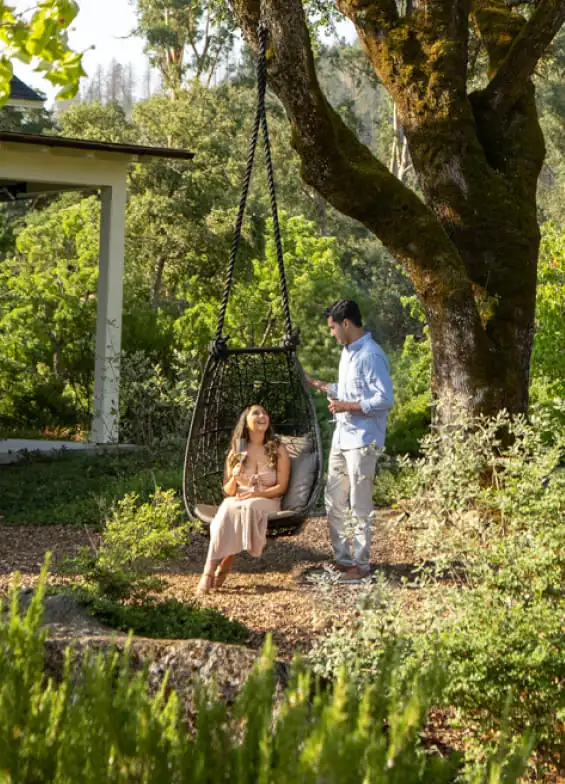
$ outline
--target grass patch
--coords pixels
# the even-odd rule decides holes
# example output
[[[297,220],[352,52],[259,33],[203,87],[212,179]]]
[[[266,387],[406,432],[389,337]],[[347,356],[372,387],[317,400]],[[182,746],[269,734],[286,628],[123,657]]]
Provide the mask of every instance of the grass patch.
[[[0,511],[5,523],[100,525],[114,503],[130,492],[137,492],[141,501],[147,500],[157,485],[164,489],[180,490],[182,481],[182,456],[167,454],[156,456],[143,450],[92,455],[61,452],[51,456],[29,454],[18,462],[0,466]]]
[[[249,629],[241,623],[230,619],[215,609],[201,607],[196,603],[184,603],[174,599],[161,600],[147,597],[142,603],[133,602],[125,604],[105,598],[78,592],[79,601],[85,606],[90,614],[106,626],[145,637],[167,639],[189,639],[200,638],[212,641],[236,644],[243,644],[249,639]]]

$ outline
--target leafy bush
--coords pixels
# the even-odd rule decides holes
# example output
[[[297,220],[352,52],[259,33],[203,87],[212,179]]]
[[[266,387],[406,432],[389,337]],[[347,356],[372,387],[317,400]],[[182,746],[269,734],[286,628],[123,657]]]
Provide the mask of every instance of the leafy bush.
[[[197,389],[200,363],[196,361],[196,357],[183,355],[173,352],[170,365],[165,370],[162,360],[155,360],[141,350],[123,356],[121,364],[120,429],[120,438],[122,442],[142,445],[148,447],[162,446],[163,442],[171,441],[179,445],[184,445],[189,426],[192,407]]]
[[[352,683],[365,684],[372,682],[386,665],[388,655],[393,648],[399,659],[405,659],[412,648],[398,602],[386,581],[382,580],[377,583],[367,582],[342,615],[342,619],[337,618],[328,634],[315,640],[309,658],[316,673],[326,678],[335,677],[343,667],[348,673]],[[317,589],[324,591],[331,585],[331,580],[321,579]]]
[[[563,476],[559,469],[565,450],[565,433],[554,432],[548,439],[546,423],[542,414],[534,415],[530,423],[522,416],[510,417],[507,412],[502,411],[494,417],[479,416],[471,418],[465,416],[443,429],[436,429],[421,441],[422,458],[406,464],[399,488],[399,500],[406,513],[405,523],[412,529],[419,531],[418,542],[424,554],[440,563],[446,559],[482,560],[483,547],[492,545],[495,550],[503,535],[526,531],[539,533],[548,526],[562,526],[564,513]]]
[[[274,712],[276,687],[274,652],[269,643],[230,712],[203,687],[197,697],[197,725],[191,735],[183,724],[178,697],[167,690],[166,681],[154,697],[149,694],[147,672],[131,672],[126,651],[122,656],[86,653],[78,673],[73,667],[71,654],[67,651],[62,679],[56,683],[44,674],[44,633],[40,629],[43,588],[41,584],[24,618],[19,615],[17,587],[13,587],[10,620],[0,622],[0,757],[5,780],[63,783],[79,781],[89,784],[104,781],[185,782],[236,781],[241,784],[302,782],[306,784],[376,784],[381,782],[438,784],[452,780],[459,760],[424,752],[420,738],[435,680],[434,673],[421,674],[408,691],[396,688],[393,658],[376,683],[359,697],[342,672],[334,687],[323,691],[315,688],[310,674],[297,664],[278,711]],[[529,751],[523,746],[516,755],[507,754],[503,741],[498,756],[488,760],[484,774],[478,770],[471,780],[496,784],[517,782]]]
[[[535,382],[534,389],[537,398],[549,386],[552,391],[552,396],[565,398],[565,352],[563,348],[565,344],[565,233],[552,224],[548,223],[543,227],[538,268],[538,283],[536,297],[536,327],[531,366],[531,375]]]
[[[387,452],[392,455],[409,453],[416,456],[420,451],[420,441],[429,431],[431,419],[431,399],[430,384],[432,364],[432,352],[422,308],[415,297],[404,297],[402,303],[408,306],[411,314],[414,318],[419,318],[422,324],[422,335],[418,338],[414,335],[407,335],[402,350],[391,355],[391,372],[395,396],[395,403],[389,415],[386,443]]]
[[[439,639],[438,652],[445,664],[446,676],[445,700],[457,708],[460,718],[473,733],[474,739],[468,741],[468,751],[476,758],[484,753],[485,739],[494,737],[505,721],[515,733],[532,732],[540,759],[551,759],[563,769],[565,765],[564,741],[565,733],[565,632],[563,626],[565,603],[555,604],[533,596],[529,598],[512,598],[501,592],[494,592],[489,586],[463,591],[442,589],[442,596],[437,595],[429,606],[427,636],[418,638],[413,661],[427,661],[431,653],[430,639]]]
[[[180,502],[175,498],[174,491],[157,488],[148,502],[140,504],[136,493],[126,494],[116,505],[102,532],[101,543],[96,547],[82,548],[73,563],[82,573],[86,582],[94,586],[97,594],[113,599],[145,598],[149,591],[159,590],[160,584],[153,576],[155,565],[178,554],[181,546],[185,543],[187,535],[194,525],[180,522],[183,513]]]

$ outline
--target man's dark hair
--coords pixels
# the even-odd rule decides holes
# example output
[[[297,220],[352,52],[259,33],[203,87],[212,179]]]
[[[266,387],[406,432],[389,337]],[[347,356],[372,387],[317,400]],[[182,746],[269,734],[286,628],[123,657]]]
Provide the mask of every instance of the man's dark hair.
[[[341,323],[346,319],[352,322],[355,326],[360,327],[363,325],[361,313],[359,307],[355,301],[347,299],[341,299],[333,303],[330,307],[325,310],[326,317],[331,317],[334,322]]]

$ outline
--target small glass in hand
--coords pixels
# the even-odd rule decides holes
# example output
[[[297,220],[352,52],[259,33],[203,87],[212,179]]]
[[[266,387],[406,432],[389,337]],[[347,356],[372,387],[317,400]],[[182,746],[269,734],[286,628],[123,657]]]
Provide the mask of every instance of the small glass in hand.
[[[334,397],[328,389],[327,395],[326,395],[329,402],[329,403],[336,402],[337,402],[337,398]],[[336,424],[337,422],[337,418],[335,414],[332,414],[332,416],[331,420],[329,420],[332,424]]]

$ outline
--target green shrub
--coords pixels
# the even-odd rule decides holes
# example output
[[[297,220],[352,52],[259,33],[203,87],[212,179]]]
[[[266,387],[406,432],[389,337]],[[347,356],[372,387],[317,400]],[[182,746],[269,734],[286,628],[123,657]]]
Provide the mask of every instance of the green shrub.
[[[404,659],[412,649],[411,641],[405,633],[405,624],[397,601],[387,582],[381,579],[378,583],[369,583],[362,588],[350,606],[345,608],[344,621],[337,617],[330,633],[315,640],[309,658],[317,674],[327,678],[335,677],[342,668],[346,669],[352,682],[365,685],[378,677],[390,651],[394,649],[399,659]],[[326,590],[322,580],[319,588]]]
[[[424,328],[424,338],[418,341],[413,334],[406,337],[402,350],[391,356],[391,371],[395,396],[395,403],[389,415],[386,443],[387,452],[392,455],[408,453],[414,455],[420,454],[420,441],[429,431],[431,419],[431,397],[430,386],[432,359],[431,347],[426,328]]]
[[[93,616],[109,627],[143,636],[161,639],[189,639],[200,638],[228,643],[239,644],[245,643],[249,637],[249,630],[241,623],[226,616],[213,608],[200,607],[196,602],[181,602],[175,599],[159,599],[152,597],[146,597],[141,601],[134,601],[126,604],[100,596],[94,593],[79,589],[75,594]]]
[[[77,557],[71,563],[82,573],[87,584],[92,584],[97,594],[112,599],[144,599],[148,593],[159,589],[162,583],[153,577],[156,565],[161,562],[178,554],[190,531],[194,529],[194,525],[180,522],[184,515],[180,502],[176,498],[173,490],[164,491],[158,487],[148,502],[140,504],[136,493],[127,494],[118,502],[103,529],[100,543],[97,547],[81,548]]]
[[[274,652],[269,644],[230,711],[203,688],[197,698],[197,723],[192,735],[183,724],[178,697],[164,685],[154,697],[148,694],[147,672],[131,672],[127,654],[103,656],[86,653],[77,673],[67,652],[62,679],[56,683],[43,672],[44,634],[40,629],[43,588],[41,584],[24,618],[19,615],[17,588],[13,588],[10,619],[0,622],[0,761],[4,782],[52,782],[56,784],[141,781],[200,784],[223,781],[278,784],[378,784],[382,782],[439,784],[453,780],[459,759],[426,752],[419,740],[436,678],[431,671],[414,680],[409,691],[396,688],[393,658],[376,683],[359,697],[342,672],[334,687],[322,691],[314,687],[312,676],[297,663],[278,710],[274,713],[276,688]],[[523,746],[516,755],[507,754],[503,742],[499,753],[470,779],[476,783],[507,784],[518,781],[529,751]]]
[[[466,591],[443,590],[441,599],[435,599],[428,615],[428,637],[418,638],[416,660],[428,660],[432,652],[430,641],[437,634],[439,655],[445,663],[446,677],[445,700],[456,707],[466,726],[474,729],[473,751],[476,757],[485,749],[485,738],[494,736],[505,721],[514,733],[531,732],[535,737],[538,754],[543,759],[550,759],[561,766],[565,766],[564,740],[565,736],[565,603],[554,604],[538,598],[511,598],[486,586]]]
[[[539,414],[533,415],[530,423],[522,416],[511,417],[502,410],[496,417],[465,417],[441,430],[436,430],[421,441],[422,457],[407,464],[398,490],[399,500],[411,499],[402,503],[406,512],[405,525],[417,533],[417,542],[425,556],[436,560],[442,565],[447,560],[484,561],[484,547],[496,548],[502,537],[526,531],[537,533],[549,527],[559,527],[563,524],[564,504],[564,478],[559,469],[565,450],[565,432],[555,432],[548,439],[545,419]]]
[[[531,365],[531,375],[534,380],[541,380],[544,384],[535,384],[534,389],[537,398],[546,386],[550,387],[554,396],[563,398],[565,394],[565,354],[562,349],[565,342],[565,233],[549,222],[543,226],[538,269],[538,282],[536,296],[536,326]]]
[[[193,403],[196,396],[201,366],[195,351],[183,354],[173,350],[166,368],[160,354],[158,361],[140,349],[122,357],[121,369],[120,416],[120,440],[125,443],[131,443],[159,449],[163,444],[171,441],[183,446],[189,426]]]

